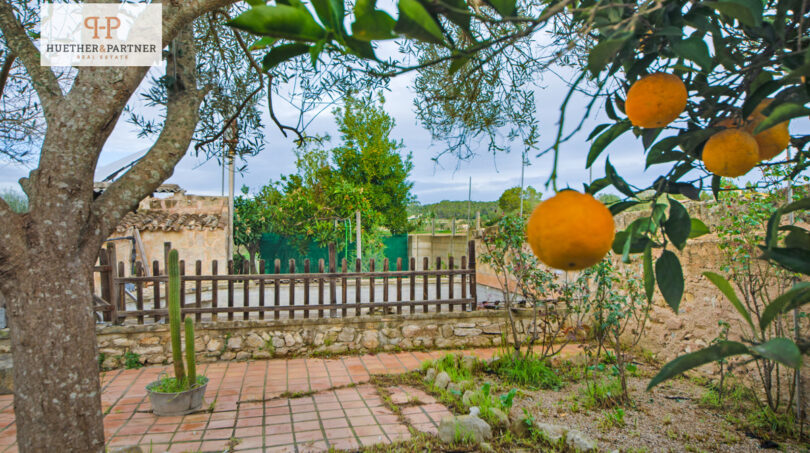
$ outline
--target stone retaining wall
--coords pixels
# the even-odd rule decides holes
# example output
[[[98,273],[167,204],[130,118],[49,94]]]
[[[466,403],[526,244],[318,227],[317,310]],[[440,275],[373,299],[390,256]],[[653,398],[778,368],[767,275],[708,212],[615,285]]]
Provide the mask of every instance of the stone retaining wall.
[[[290,320],[203,322],[196,325],[196,350],[199,361],[263,359],[313,354],[318,355],[423,349],[434,348],[489,347],[501,344],[501,333],[505,326],[503,312],[482,310],[474,312],[437,313],[355,317],[340,319],[296,319]],[[168,324],[150,325],[97,327],[97,338],[103,368],[111,369],[123,366],[125,354],[129,352],[137,354],[140,362],[148,364],[170,363],[171,359]],[[529,315],[517,314],[517,318],[521,320],[520,331],[524,331],[531,323]],[[9,352],[9,340],[0,337],[0,352]]]

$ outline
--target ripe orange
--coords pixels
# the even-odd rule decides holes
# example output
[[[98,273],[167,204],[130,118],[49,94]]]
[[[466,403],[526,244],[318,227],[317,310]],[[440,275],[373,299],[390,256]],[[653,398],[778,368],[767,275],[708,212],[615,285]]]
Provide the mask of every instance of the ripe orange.
[[[789,126],[789,122],[785,121],[759,133],[753,136],[759,145],[759,152],[760,160],[768,160],[779,154],[787,148],[790,141]],[[748,119],[749,123],[746,129],[749,132],[753,133],[754,129],[767,117],[761,113],[772,101],[772,99],[766,99],[757,106]]]
[[[527,239],[533,251],[540,261],[553,268],[564,270],[580,270],[591,266],[599,262],[611,248],[615,233],[615,227],[612,215],[604,205],[589,194],[584,194],[571,190],[565,190],[539,204],[532,213],[527,224]]]
[[[664,73],[655,73],[643,77],[634,83],[628,91],[625,103],[625,111],[633,125],[645,128],[657,128],[666,126],[677,118],[687,105],[687,90],[682,81],[675,75]]]
[[[707,169],[716,175],[728,177],[737,177],[745,174],[759,163],[759,146],[753,136],[745,130],[736,128],[729,128],[721,131],[713,135],[704,146],[702,158]]]

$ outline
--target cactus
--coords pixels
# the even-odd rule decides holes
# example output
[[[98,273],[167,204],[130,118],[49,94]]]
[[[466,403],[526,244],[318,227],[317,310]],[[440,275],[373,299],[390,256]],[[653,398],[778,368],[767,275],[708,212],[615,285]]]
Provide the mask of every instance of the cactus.
[[[181,321],[179,260],[177,250],[173,249],[169,252],[168,261],[168,310],[170,325],[172,356],[176,380],[182,387],[186,381],[186,378],[181,347],[181,338],[180,327]]]
[[[186,357],[188,384],[190,388],[197,384],[195,353],[195,340],[193,319],[190,316],[184,319],[185,325],[184,324],[185,343],[185,353]]]

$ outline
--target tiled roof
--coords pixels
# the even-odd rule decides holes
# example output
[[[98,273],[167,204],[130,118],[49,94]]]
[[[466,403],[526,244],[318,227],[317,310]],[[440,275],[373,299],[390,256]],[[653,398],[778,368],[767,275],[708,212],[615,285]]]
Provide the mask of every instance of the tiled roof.
[[[123,233],[132,228],[136,228],[141,231],[170,231],[193,230],[202,230],[206,229],[211,230],[226,228],[227,219],[221,215],[215,214],[194,214],[172,213],[161,211],[140,211],[127,214],[116,229],[118,233]]]

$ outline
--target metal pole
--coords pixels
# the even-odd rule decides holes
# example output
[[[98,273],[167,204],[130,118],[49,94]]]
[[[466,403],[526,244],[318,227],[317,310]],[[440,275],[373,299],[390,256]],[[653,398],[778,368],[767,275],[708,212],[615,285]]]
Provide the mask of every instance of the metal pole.
[[[526,153],[525,148],[521,155],[521,169],[520,192],[520,217],[524,216],[523,215],[524,199],[524,180],[525,164],[526,160],[525,157]]]
[[[228,201],[229,205],[228,216],[228,229],[227,252],[227,259],[229,260],[233,258],[234,246],[233,240],[234,234],[234,226],[233,222],[234,214],[234,157],[232,153],[229,157],[229,186]]]
[[[471,231],[471,177],[469,178],[468,193],[468,201],[467,224],[467,233],[466,237],[467,243],[469,243]]]
[[[358,259],[362,259],[362,248],[361,225],[361,214],[359,210],[356,213],[356,250]]]

